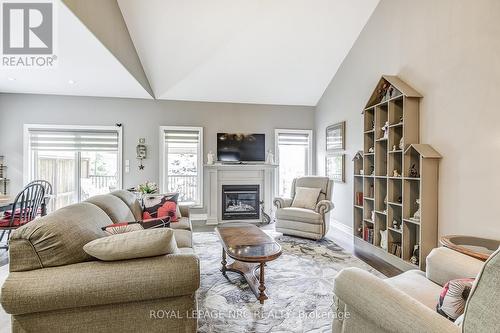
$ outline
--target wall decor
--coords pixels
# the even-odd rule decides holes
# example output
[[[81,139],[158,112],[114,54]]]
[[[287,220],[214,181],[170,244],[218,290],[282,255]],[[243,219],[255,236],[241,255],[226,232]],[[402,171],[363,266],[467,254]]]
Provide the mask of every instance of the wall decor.
[[[345,128],[346,122],[344,121],[328,126],[326,129],[326,151],[329,152],[343,150],[345,149]]]
[[[326,166],[325,175],[336,182],[345,182],[345,154],[341,153],[334,153],[326,156],[325,166]]]
[[[143,170],[144,169],[143,160],[147,158],[147,148],[145,144],[145,138],[140,138],[136,147],[137,159],[138,161],[139,159],[139,170]]]

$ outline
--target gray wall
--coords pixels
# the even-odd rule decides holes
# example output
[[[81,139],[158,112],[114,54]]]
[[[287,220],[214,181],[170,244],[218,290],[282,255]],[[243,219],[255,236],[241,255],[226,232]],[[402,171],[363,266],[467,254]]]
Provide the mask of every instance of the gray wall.
[[[362,148],[362,110],[377,82],[382,74],[398,75],[425,96],[421,102],[421,142],[432,144],[443,156],[440,166],[439,195],[439,234],[465,234],[500,239],[500,216],[496,208],[500,183],[500,113],[498,109],[500,85],[500,1],[494,0],[465,1],[447,0],[382,0],[376,9],[320,101],[316,111],[317,157],[318,172],[324,172],[324,132],[327,125],[340,121],[347,120],[347,183],[335,185],[334,196],[335,205],[334,218],[348,226],[352,226],[352,156]]]
[[[232,132],[266,133],[266,149],[274,149],[274,128],[310,129],[314,128],[314,107],[302,107],[219,103],[206,103],[167,101],[155,101],[132,99],[103,98],[16,94],[0,94],[0,155],[5,155],[8,168],[7,175],[12,180],[9,193],[16,193],[23,185],[23,123],[44,124],[83,125],[113,125],[117,123],[123,123],[123,159],[130,159],[130,173],[124,173],[124,187],[130,187],[147,180],[159,182],[159,126],[164,125],[204,126],[204,146],[205,158],[209,150],[216,151],[216,132]],[[144,160],[145,170],[139,172],[135,152],[136,143],[140,137],[145,137],[148,148],[148,159]]]

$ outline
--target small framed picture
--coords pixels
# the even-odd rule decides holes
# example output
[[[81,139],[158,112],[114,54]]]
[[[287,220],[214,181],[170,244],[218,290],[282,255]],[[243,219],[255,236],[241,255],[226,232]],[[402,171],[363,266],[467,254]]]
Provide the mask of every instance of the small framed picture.
[[[329,152],[334,151],[345,150],[345,121],[328,126],[326,129],[326,151]]]
[[[326,176],[335,181],[336,182],[345,182],[345,154],[341,153],[333,153],[326,156],[325,166],[326,168]]]

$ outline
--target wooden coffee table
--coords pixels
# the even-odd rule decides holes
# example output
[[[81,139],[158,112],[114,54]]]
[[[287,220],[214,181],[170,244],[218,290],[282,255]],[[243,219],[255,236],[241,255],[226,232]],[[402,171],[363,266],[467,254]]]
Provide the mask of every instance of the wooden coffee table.
[[[227,271],[235,272],[241,274],[246,280],[259,301],[262,305],[268,297],[265,291],[264,268],[266,262],[271,261],[279,257],[282,253],[280,245],[271,237],[254,225],[241,223],[230,223],[216,228],[216,232],[220,239],[222,244],[222,266],[221,271],[225,276]],[[226,255],[235,260],[229,264],[226,260]],[[259,276],[255,273],[259,269]]]

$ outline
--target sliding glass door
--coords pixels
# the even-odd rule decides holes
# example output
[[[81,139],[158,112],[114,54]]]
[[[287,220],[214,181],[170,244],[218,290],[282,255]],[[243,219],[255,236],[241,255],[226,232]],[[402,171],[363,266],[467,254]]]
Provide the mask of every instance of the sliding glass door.
[[[49,209],[54,210],[86,199],[95,195],[108,193],[121,187],[121,129],[114,127],[89,127],[63,126],[27,125],[25,131],[27,142],[25,148],[25,159],[27,163],[25,178],[26,182],[37,179],[43,179],[49,181],[53,187],[53,197],[50,204]]]

